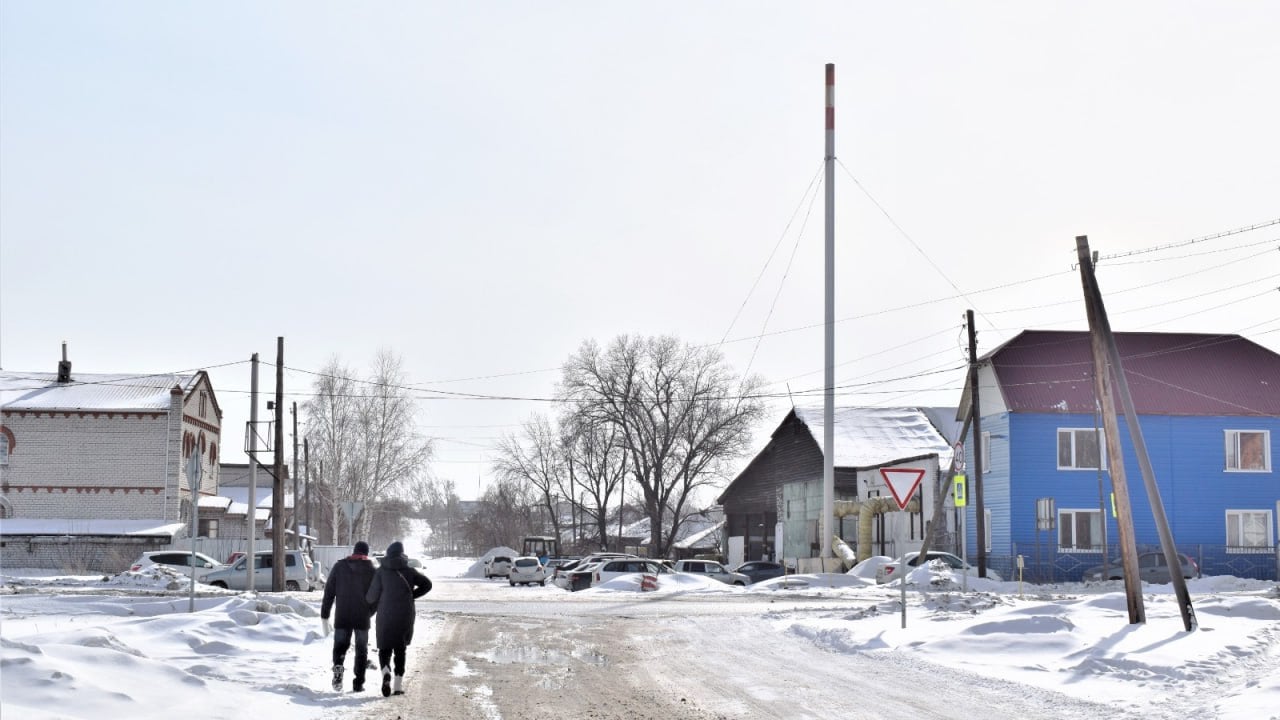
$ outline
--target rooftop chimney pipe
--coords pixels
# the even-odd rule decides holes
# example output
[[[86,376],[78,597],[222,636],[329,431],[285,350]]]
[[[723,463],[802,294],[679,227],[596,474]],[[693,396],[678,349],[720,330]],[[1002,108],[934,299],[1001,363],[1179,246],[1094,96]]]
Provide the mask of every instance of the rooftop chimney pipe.
[[[71,363],[67,358],[67,344],[64,340],[62,344],[62,358],[58,365],[58,369],[57,382],[63,384],[71,382]]]

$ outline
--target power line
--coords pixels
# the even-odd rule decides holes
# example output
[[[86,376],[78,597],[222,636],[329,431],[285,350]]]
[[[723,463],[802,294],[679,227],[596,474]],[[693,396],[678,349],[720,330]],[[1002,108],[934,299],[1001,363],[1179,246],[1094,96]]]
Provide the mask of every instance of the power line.
[[[782,232],[743,301],[734,316],[720,341],[722,345],[735,325],[771,263],[773,258],[789,230],[805,201],[809,196],[822,172],[822,162],[818,168],[805,190],[787,222]],[[813,201],[811,199],[810,206],[811,211]],[[806,224],[808,216],[806,211]]]
[[[974,308],[977,314],[982,315],[982,311],[977,309],[977,305],[969,298],[931,258],[872,195],[841,161],[837,159],[836,162],[863,193],[898,231],[951,287]],[[993,325],[984,315],[989,325]]]
[[[1189,240],[1146,248],[1127,252],[1099,256],[1099,261],[1106,259],[1115,259],[1156,252],[1177,248],[1243,233],[1280,224],[1280,218],[1268,221],[1230,230],[1220,232]]]

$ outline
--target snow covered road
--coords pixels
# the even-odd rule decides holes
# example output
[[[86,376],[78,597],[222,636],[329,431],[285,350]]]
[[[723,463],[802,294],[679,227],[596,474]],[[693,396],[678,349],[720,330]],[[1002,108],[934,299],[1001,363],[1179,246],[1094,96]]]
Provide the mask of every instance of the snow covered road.
[[[839,653],[826,650],[810,636],[788,630],[798,616],[848,615],[871,611],[878,598],[857,601],[752,593],[633,593],[589,591],[568,596],[558,588],[511,588],[505,583],[441,577],[424,606],[417,637],[431,638],[410,655],[407,696],[365,706],[369,720],[415,717],[477,718],[484,720],[531,720],[537,718],[645,719],[774,718],[968,718],[991,717],[1083,718],[1127,716],[1113,707],[1068,697],[1056,692],[939,666],[917,657],[888,653]]]

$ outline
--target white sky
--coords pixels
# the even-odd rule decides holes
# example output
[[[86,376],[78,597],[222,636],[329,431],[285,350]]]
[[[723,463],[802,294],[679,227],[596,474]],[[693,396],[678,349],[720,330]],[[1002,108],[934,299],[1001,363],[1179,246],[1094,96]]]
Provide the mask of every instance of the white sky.
[[[0,368],[53,372],[65,339],[78,372],[168,372],[209,367],[224,411],[224,459],[235,462],[248,415],[249,356],[261,353],[263,393],[273,392],[276,336],[286,338],[286,402],[303,401],[315,371],[333,354],[363,373],[382,346],[403,356],[411,381],[429,389],[523,400],[423,399],[420,422],[438,440],[435,470],[472,498],[486,480],[494,441],[549,405],[561,364],[584,340],[669,333],[695,344],[719,343],[735,369],[761,373],[779,395],[761,432],[773,429],[788,405],[785,393],[812,393],[822,384],[822,198],[807,190],[822,166],[824,63],[836,63],[837,380],[843,404],[956,405],[960,395],[964,311],[976,309],[983,353],[1025,328],[1084,329],[1073,237],[1084,233],[1105,257],[1280,220],[1279,6],[1250,2],[804,4],[694,2],[660,8],[579,2],[348,6],[326,3],[207,5],[10,2],[0,4]],[[1231,332],[1280,351],[1280,224],[1222,238],[1102,263],[1098,273],[1115,330]]]
[[[410,685],[469,674],[471,666],[492,665],[492,647],[476,647],[451,660],[453,668],[426,667],[416,653],[437,640],[446,614],[530,613],[593,616],[624,606],[627,614],[652,619],[653,634],[628,644],[629,666],[659,687],[676,687],[690,708],[719,716],[759,717],[761,707],[778,709],[768,717],[903,716],[887,709],[902,706],[905,694],[916,713],[949,718],[993,688],[1009,708],[1035,706],[1039,717],[1096,718],[1103,702],[1110,718],[1274,718],[1280,699],[1276,649],[1280,604],[1273,583],[1220,576],[1188,581],[1200,629],[1186,633],[1170,585],[1144,585],[1145,624],[1129,625],[1121,583],[1036,587],[969,579],[970,592],[961,594],[951,573],[918,567],[909,577],[907,628],[902,628],[898,586],[875,586],[873,560],[846,575],[798,576],[737,589],[694,575],[663,575],[657,591],[638,603],[638,574],[575,593],[551,586],[515,587],[483,580],[475,559],[427,559],[426,570],[436,587],[421,602],[406,678]],[[404,702],[380,698],[375,679],[365,694],[335,693],[328,687],[331,640],[320,635],[319,592],[251,596],[230,592],[197,600],[198,613],[190,613],[186,579],[155,570],[102,577],[55,578],[7,568],[0,581],[20,592],[4,596],[0,629],[0,694],[7,712],[27,718],[239,718],[247,715],[284,720],[349,717],[354,709],[393,715]],[[841,693],[840,688],[863,688],[867,659],[882,661],[880,683],[925,675],[933,679],[930,692]],[[470,694],[479,716],[498,717],[483,686]],[[609,657],[610,646],[592,647],[589,636],[574,657]],[[698,622],[690,623],[679,607],[696,604]],[[831,692],[796,692],[794,683]],[[770,595],[769,602],[741,602],[759,594]],[[554,672],[554,667],[529,667],[526,672]],[[512,592],[531,602],[514,605]]]

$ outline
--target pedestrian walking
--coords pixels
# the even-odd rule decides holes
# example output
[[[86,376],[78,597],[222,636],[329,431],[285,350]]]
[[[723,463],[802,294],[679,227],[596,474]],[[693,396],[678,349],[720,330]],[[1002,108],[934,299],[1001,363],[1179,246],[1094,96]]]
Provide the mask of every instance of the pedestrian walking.
[[[416,611],[414,601],[431,590],[433,584],[426,576],[411,567],[401,542],[397,541],[389,545],[366,596],[369,605],[376,608],[377,620],[376,636],[378,647],[379,665],[382,676],[381,692],[384,697],[393,694],[403,694],[403,677],[405,672],[406,650],[412,639]],[[392,678],[392,661],[394,661],[394,682]]]
[[[332,688],[341,692],[346,654],[354,639],[355,649],[352,692],[363,692],[368,658],[368,636],[374,609],[366,597],[374,580],[376,569],[369,557],[369,546],[365,541],[355,542],[352,555],[337,561],[330,571],[325,585],[320,613],[322,626],[326,635],[334,631]],[[336,603],[336,610],[332,629],[329,618]]]

